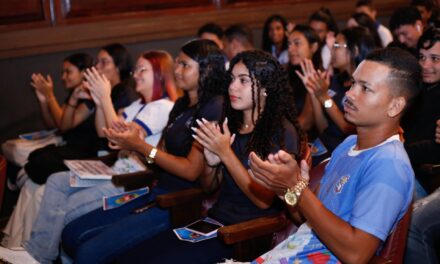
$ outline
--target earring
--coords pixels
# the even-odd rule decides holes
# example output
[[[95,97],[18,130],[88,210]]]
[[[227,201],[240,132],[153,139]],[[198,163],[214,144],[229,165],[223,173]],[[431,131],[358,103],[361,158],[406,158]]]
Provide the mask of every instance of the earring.
[[[267,97],[267,93],[265,92],[263,92],[263,96],[266,97]]]

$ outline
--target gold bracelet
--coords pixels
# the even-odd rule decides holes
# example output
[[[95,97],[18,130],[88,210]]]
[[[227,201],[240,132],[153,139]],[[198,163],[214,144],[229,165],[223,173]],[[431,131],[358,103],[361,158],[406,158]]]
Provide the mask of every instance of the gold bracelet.
[[[295,206],[297,204],[300,197],[303,191],[308,185],[308,181],[307,181],[302,178],[295,184],[296,185],[292,188],[288,188],[284,196],[284,199],[287,204],[291,206]]]

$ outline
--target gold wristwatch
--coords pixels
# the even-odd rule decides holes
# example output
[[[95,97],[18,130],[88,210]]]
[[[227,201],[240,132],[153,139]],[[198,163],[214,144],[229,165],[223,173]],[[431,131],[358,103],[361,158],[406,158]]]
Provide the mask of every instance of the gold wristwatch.
[[[287,189],[285,195],[284,194],[284,199],[287,204],[291,206],[295,206],[296,205],[303,190],[308,186],[308,182],[306,180],[302,179],[298,181],[296,185],[292,188]]]
[[[157,153],[157,148],[155,148],[153,147],[149,154],[147,154],[149,155],[145,157],[146,161],[148,164],[152,164],[154,163],[154,159]]]

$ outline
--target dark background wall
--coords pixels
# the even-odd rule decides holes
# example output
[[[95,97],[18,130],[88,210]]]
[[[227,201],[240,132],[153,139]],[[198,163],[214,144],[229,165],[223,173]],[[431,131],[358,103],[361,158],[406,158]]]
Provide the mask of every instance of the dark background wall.
[[[59,102],[63,102],[67,94],[62,85],[60,78],[63,59],[74,52],[85,52],[95,56],[100,46],[111,43],[120,42],[127,46],[134,58],[142,51],[154,49],[163,49],[176,56],[181,45],[192,38],[200,25],[212,21],[226,27],[235,22],[245,23],[253,28],[256,47],[261,47],[261,28],[265,18],[274,13],[282,14],[291,21],[303,23],[312,12],[322,6],[329,7],[342,26],[353,10],[355,1],[349,0],[341,0],[327,1],[323,0],[243,1],[229,1],[221,7],[211,5],[223,1],[207,1],[209,6],[174,9],[165,6],[163,11],[152,11],[132,12],[123,8],[121,14],[117,14],[117,9],[104,12],[81,11],[78,6],[72,5],[75,9],[71,16],[62,10],[62,3],[70,2],[66,0],[40,1],[44,17],[29,18],[17,11],[17,20],[11,19],[12,8],[20,8],[4,1],[0,4],[0,142],[10,138],[15,138],[19,134],[44,129],[43,123],[38,103],[30,83],[30,75],[35,72],[52,75],[55,85],[55,93]],[[387,22],[387,17],[396,6],[401,6],[406,0],[383,0],[378,7],[382,22]],[[149,0],[135,1],[130,0],[126,3],[138,4],[144,2],[154,2]],[[46,5],[54,2],[55,13]],[[28,20],[36,19],[41,21],[33,22]],[[25,0],[17,2],[35,2]],[[73,4],[76,0],[70,0]],[[93,0],[97,2],[105,0]]]

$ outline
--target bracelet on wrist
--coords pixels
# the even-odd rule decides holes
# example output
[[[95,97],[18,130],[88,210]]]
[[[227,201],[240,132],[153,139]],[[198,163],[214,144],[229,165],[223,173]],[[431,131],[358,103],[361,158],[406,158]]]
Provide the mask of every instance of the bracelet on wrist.
[[[296,185],[292,188],[288,188],[285,193],[284,198],[285,201],[288,205],[293,206],[297,205],[299,199],[303,191],[308,185],[308,181],[302,178],[296,183]]]

